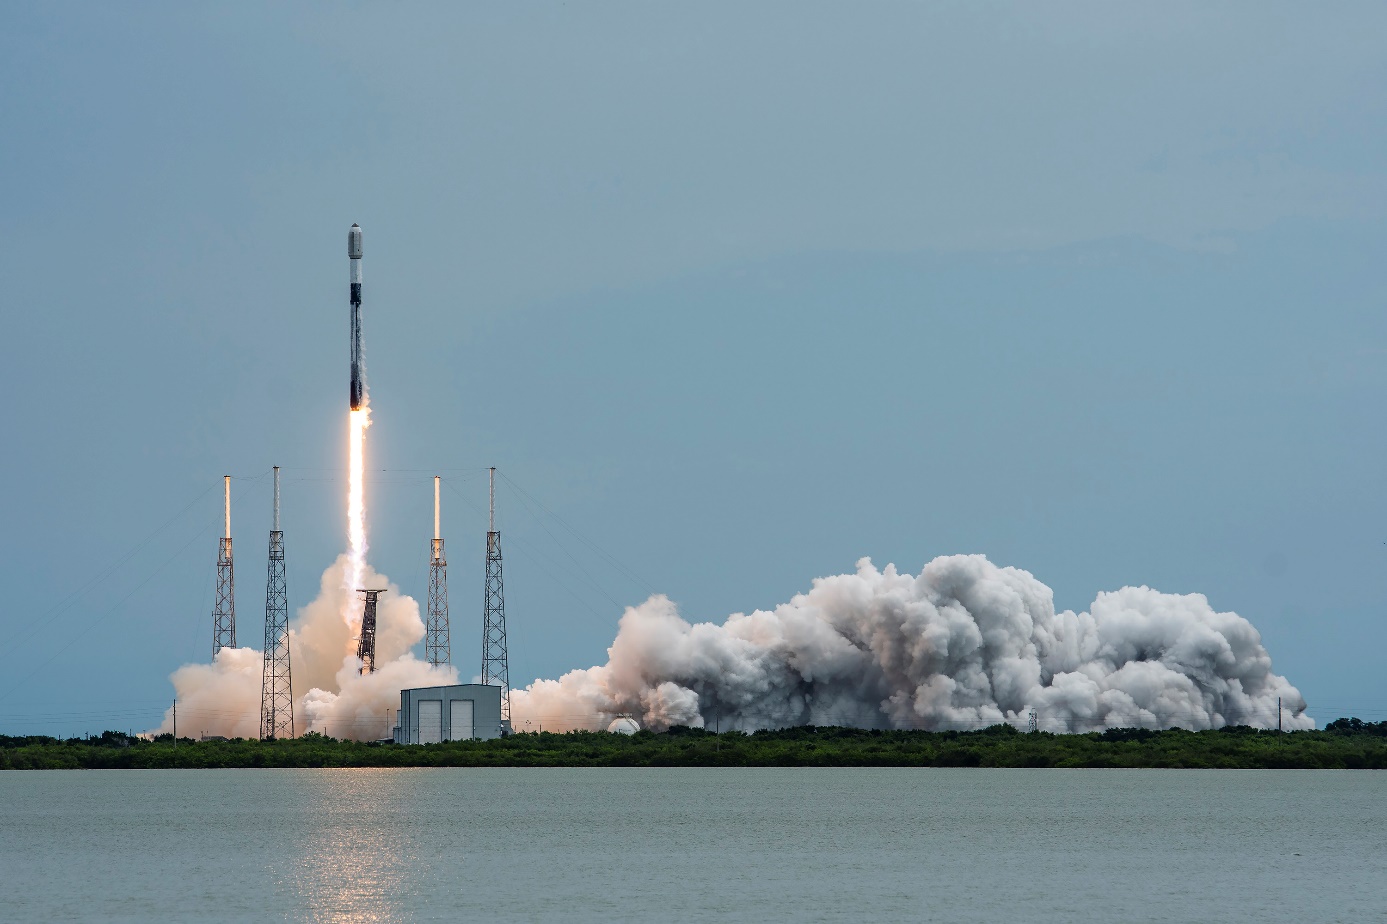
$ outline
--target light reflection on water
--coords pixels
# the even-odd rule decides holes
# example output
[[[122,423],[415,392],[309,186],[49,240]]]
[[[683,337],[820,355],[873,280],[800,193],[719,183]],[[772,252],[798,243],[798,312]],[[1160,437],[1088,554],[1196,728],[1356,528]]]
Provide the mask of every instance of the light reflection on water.
[[[0,774],[0,867],[6,887],[0,920],[33,921],[658,921],[662,920],[807,921],[1387,921],[1387,774],[1330,772],[1050,771],[790,769],[743,770],[611,770],[406,770],[42,772]]]
[[[352,924],[388,924],[411,919],[402,903],[402,889],[408,887],[408,871],[421,868],[416,842],[406,836],[408,775],[396,770],[327,770],[302,780],[301,792],[306,801],[302,812],[314,822],[303,827],[305,834],[280,883],[287,906],[302,909],[306,920]]]

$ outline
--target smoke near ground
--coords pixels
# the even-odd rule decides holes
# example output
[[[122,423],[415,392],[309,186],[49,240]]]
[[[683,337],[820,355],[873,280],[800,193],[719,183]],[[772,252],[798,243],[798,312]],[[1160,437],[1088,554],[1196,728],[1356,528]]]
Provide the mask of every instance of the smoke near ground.
[[[1278,697],[1282,698],[1284,728],[1314,728],[1298,689],[1272,671],[1271,659],[1253,625],[1235,613],[1216,612],[1202,595],[1173,595],[1138,586],[1099,594],[1087,612],[1055,612],[1052,591],[1030,574],[974,555],[937,558],[915,576],[860,560],[856,572],[816,579],[811,590],[770,611],[733,614],[724,624],[686,622],[669,599],[659,594],[624,612],[606,664],[536,682],[512,694],[513,727],[518,731],[613,728],[631,717],[648,729],[682,725],[748,730],[804,724],[887,728],[966,729],[1006,722],[1025,729],[1033,708],[1042,731],[1075,732],[1121,727],[1204,729],[1230,724],[1276,727]],[[346,590],[354,565],[346,553],[322,574],[318,594],[290,624],[296,729],[366,740],[386,736],[402,688],[457,683],[454,667],[434,668],[411,654],[425,632],[417,602],[366,565],[361,586],[389,587],[378,603],[378,672],[362,676],[355,652],[361,613]],[[173,673],[183,735],[258,736],[262,667],[260,650],[227,648],[210,664],[186,665]],[[172,730],[171,711],[157,732]]]
[[[297,613],[289,628],[296,732],[302,734],[310,730],[341,738],[376,739],[389,735],[388,711],[398,709],[400,689],[457,683],[457,672],[451,667],[434,667],[415,658],[411,650],[426,634],[418,603],[367,564],[360,570],[358,586],[389,588],[378,600],[376,645],[378,669],[374,674],[360,675],[361,661],[355,656],[362,609],[348,592],[348,583],[356,579],[356,566],[344,553],[323,573],[317,597]],[[263,653],[253,648],[222,648],[212,663],[183,665],[171,676],[178,700],[180,735],[259,736]],[[156,733],[171,732],[173,720],[171,708]]]
[[[1202,595],[1173,595],[1138,586],[1098,595],[1087,613],[1055,612],[1052,591],[1026,571],[995,566],[982,555],[937,557],[916,576],[861,560],[855,573],[816,579],[811,590],[772,610],[732,615],[723,625],[687,623],[670,600],[660,595],[625,611],[605,665],[570,672],[557,680],[540,680],[512,695],[515,730],[607,729],[616,716],[629,715],[656,731],[674,724],[747,730],[803,724],[936,729],[975,728],[1005,722],[1024,729],[1034,708],[1041,730],[1073,732],[1122,727],[1205,729],[1230,724],[1276,727],[1278,697],[1282,697],[1284,728],[1314,728],[1299,691],[1271,669],[1271,659],[1252,623],[1233,613],[1217,613]]]

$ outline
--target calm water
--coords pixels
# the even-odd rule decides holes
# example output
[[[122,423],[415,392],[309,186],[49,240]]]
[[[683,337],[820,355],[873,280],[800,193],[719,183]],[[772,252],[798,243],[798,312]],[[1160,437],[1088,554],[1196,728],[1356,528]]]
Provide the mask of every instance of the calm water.
[[[1112,921],[1387,921],[1387,773],[1271,771],[1113,771],[608,769],[604,770],[395,770],[0,772],[0,919],[19,921],[867,921],[1107,922]]]

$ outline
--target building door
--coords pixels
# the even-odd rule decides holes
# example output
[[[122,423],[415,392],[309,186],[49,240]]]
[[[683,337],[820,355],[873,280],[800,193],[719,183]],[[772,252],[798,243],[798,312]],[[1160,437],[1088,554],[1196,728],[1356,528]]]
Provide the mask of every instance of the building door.
[[[457,740],[474,738],[474,700],[451,700],[450,705],[450,740]]]
[[[418,743],[425,744],[438,742],[442,740],[441,718],[441,700],[420,700],[418,704]]]

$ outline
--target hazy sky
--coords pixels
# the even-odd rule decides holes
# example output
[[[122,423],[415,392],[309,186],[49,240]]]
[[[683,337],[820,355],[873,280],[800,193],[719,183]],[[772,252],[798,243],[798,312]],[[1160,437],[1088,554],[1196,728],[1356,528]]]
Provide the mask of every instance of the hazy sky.
[[[1248,617],[1316,717],[1387,718],[1387,501],[1387,304],[1387,8],[1380,4],[789,4],[346,5],[4,4],[0,12],[0,263],[4,268],[0,517],[5,605],[0,606],[0,731],[150,728],[171,695],[170,670],[208,657],[221,473],[233,473],[240,642],[261,643],[270,465],[282,464],[291,608],[307,603],[343,541],[348,225],[365,228],[366,350],[375,421],[368,448],[372,562],[423,601],[433,473],[444,475],[455,661],[478,670],[486,465],[498,465],[514,682],[603,661],[622,607],[663,591],[698,621],[775,604],[865,556],[915,571],[936,554],[976,552],[1035,573],[1069,609],[1128,583],[1193,594]]]

